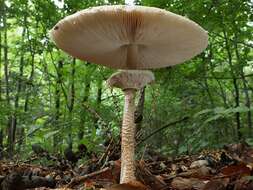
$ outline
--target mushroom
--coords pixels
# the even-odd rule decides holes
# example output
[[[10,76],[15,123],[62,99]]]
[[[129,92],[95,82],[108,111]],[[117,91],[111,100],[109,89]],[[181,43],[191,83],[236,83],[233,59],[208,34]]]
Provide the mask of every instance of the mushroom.
[[[189,59],[202,52],[207,46],[208,40],[208,36],[207,32],[194,22],[186,18],[164,10],[152,7],[136,6],[117,5],[115,6],[104,6],[94,7],[80,11],[59,21],[51,31],[51,37],[58,47],[74,57],[101,65],[116,69],[124,69],[111,76],[107,83],[112,87],[117,87],[122,89],[125,95],[125,103],[123,119],[122,134],[121,176],[120,183],[128,183],[135,180],[134,151],[135,140],[134,139],[135,126],[134,121],[134,114],[135,108],[134,99],[136,91],[154,80],[154,76],[151,71],[147,71],[147,69],[161,68],[181,63]]]
[[[135,181],[134,151],[135,149],[135,124],[134,120],[135,104],[134,99],[135,101],[135,92],[141,88],[154,81],[154,76],[151,71],[131,70],[125,70],[114,74],[106,81],[110,87],[116,87],[122,89],[124,93],[125,97],[125,101],[123,119],[122,127],[121,132],[122,133],[121,138],[121,170],[120,183],[126,183],[131,181]]]

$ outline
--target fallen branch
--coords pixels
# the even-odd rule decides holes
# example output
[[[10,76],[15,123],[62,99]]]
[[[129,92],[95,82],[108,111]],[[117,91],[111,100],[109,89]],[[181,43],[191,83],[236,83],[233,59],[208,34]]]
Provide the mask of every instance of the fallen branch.
[[[187,116],[179,120],[175,121],[171,123],[166,124],[160,128],[152,132],[152,133],[145,137],[136,144],[136,146],[140,145],[141,144],[154,135],[167,128],[170,126],[180,123],[189,119],[189,117]]]
[[[82,176],[74,178],[73,178],[69,184],[67,184],[66,188],[71,188],[78,184],[79,184],[87,180],[87,179],[95,176],[105,172],[109,170],[111,168],[107,167],[105,168],[104,168],[98,171],[96,171],[92,173]]]

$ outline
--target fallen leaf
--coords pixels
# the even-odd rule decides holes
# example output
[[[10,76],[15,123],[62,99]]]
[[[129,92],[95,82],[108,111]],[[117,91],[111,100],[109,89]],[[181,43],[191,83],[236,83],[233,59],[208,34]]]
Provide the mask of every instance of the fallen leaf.
[[[199,168],[203,166],[207,166],[209,163],[205,160],[199,160],[192,162],[192,164],[190,166],[190,168]]]
[[[251,170],[248,166],[247,168],[247,165],[242,163],[242,164],[227,166],[221,169],[221,173],[224,175],[228,175],[229,176],[233,175],[248,176],[251,174]]]
[[[94,186],[95,182],[89,179],[87,179],[84,183],[85,189],[94,189],[95,188],[95,184]]]
[[[209,167],[203,166],[202,167],[194,169],[188,170],[187,172],[183,172],[177,175],[180,177],[201,177],[208,176],[210,173],[211,169]]]
[[[202,190],[205,185],[205,182],[199,179],[193,178],[189,178],[189,179],[187,178],[178,177],[174,178],[171,184],[172,188],[179,190],[187,190],[191,189],[198,190]]]
[[[120,184],[114,185],[108,188],[105,189],[107,190],[147,190],[147,187],[142,184],[141,182],[137,181],[131,181],[131,182],[123,184]]]
[[[204,187],[203,190],[226,190],[226,187],[229,181],[229,179],[227,180],[228,179],[224,179],[222,180],[212,180],[207,183]]]
[[[234,190],[252,190],[253,188],[253,181],[249,180],[245,178],[243,178],[241,179],[236,181],[235,185]]]

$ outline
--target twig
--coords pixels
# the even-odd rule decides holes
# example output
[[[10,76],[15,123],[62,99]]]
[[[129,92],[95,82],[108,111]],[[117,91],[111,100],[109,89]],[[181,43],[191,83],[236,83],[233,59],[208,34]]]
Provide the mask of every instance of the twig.
[[[253,48],[253,45],[252,44],[241,41],[239,41],[232,39],[228,38],[229,41],[234,42],[240,44],[241,44],[250,48]],[[226,38],[220,34],[219,34],[215,32],[211,32],[211,36],[216,37],[218,36],[219,37],[223,39]],[[213,34],[215,35],[212,35]]]
[[[148,144],[147,146],[146,144],[142,155],[140,160],[144,160],[144,156],[146,152]]]
[[[113,142],[113,138],[111,138],[109,145],[108,145],[106,150],[100,158],[98,162],[98,165],[100,165],[103,160],[108,154],[110,152],[111,146]]]
[[[102,125],[106,126],[110,125],[108,123],[104,121],[104,120],[98,113],[95,109],[90,107],[88,104],[84,103],[83,102],[83,106],[93,115],[94,115],[94,117],[102,122]]]
[[[166,124],[160,128],[152,132],[152,133],[145,137],[136,144],[136,146],[137,146],[141,144],[148,139],[154,135],[165,129],[170,126],[180,123],[189,119],[189,117],[187,116],[179,120],[175,121],[171,123]]]
[[[68,188],[71,188],[75,186],[75,185],[80,183],[83,182],[89,178],[90,178],[105,172],[109,170],[111,168],[107,167],[105,168],[104,168],[98,171],[96,171],[92,173],[79,177],[73,178],[69,184],[68,183],[66,187]]]

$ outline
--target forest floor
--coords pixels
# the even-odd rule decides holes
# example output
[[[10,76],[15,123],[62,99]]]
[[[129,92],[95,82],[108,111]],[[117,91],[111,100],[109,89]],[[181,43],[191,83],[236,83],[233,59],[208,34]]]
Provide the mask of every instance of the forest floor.
[[[108,147],[105,152],[101,157],[91,156],[90,160],[85,164],[81,164],[72,163],[56,156],[51,156],[46,152],[38,153],[26,161],[20,162],[1,161],[0,166],[0,175],[1,190],[21,190],[28,189],[43,190],[48,189],[69,190],[73,189],[86,190],[104,189],[109,190],[132,190],[136,189],[143,190],[199,190],[253,190],[253,148],[243,143],[233,144],[225,146],[222,150],[203,151],[196,155],[187,155],[174,158],[170,158],[162,156],[153,152],[148,153],[149,155],[147,159],[143,159],[136,162],[136,172],[137,180],[142,183],[134,182],[130,184],[118,185],[114,185],[119,183],[120,167],[120,160],[112,160],[111,152]],[[33,164],[33,160],[44,159],[50,160],[50,165],[44,166]]]

